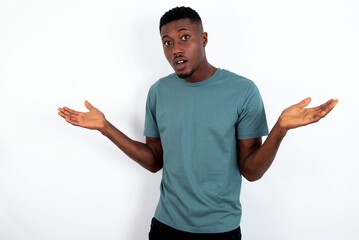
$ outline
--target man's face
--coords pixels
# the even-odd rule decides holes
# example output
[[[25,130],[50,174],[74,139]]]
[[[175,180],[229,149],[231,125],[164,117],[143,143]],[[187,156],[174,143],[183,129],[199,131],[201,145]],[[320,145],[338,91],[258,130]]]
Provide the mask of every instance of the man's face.
[[[196,76],[196,70],[198,70],[205,59],[205,54],[204,47],[207,41],[207,34],[203,32],[201,24],[192,22],[187,18],[184,19],[176,20],[162,26],[160,33],[162,40],[164,53],[168,61],[178,76],[185,79],[190,79]]]

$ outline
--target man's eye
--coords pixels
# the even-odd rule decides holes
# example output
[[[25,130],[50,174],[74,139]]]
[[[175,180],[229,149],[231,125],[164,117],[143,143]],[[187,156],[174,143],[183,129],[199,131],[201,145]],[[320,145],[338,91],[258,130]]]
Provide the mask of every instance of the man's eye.
[[[188,35],[183,35],[181,38],[181,40],[187,40],[191,37]]]
[[[162,43],[166,46],[171,46],[172,44],[172,42],[170,41],[165,41]]]

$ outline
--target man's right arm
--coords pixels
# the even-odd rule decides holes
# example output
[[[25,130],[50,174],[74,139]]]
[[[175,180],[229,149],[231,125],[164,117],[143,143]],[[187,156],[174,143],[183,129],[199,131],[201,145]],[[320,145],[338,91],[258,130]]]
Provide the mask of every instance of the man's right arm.
[[[162,144],[160,138],[154,138],[146,137],[146,143],[144,143],[133,140],[127,136],[108,121],[106,119],[103,113],[86,101],[85,105],[89,112],[78,112],[67,107],[59,108],[59,115],[72,125],[99,131],[110,140],[129,157],[148,170],[152,172],[156,172],[163,168],[163,155]]]
[[[108,138],[120,149],[128,156],[139,164],[146,169],[154,173],[162,169],[163,165],[163,153],[162,146],[160,138],[146,138],[146,143],[139,142],[131,139],[122,132],[115,127],[109,122],[107,121],[104,128],[99,131]]]

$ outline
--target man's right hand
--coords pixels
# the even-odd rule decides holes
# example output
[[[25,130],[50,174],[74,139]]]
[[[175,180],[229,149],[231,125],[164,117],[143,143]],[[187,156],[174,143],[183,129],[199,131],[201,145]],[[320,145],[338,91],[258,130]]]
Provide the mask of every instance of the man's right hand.
[[[139,142],[131,139],[106,120],[104,114],[96,108],[91,105],[88,101],[85,101],[85,105],[89,112],[82,112],[76,111],[67,107],[58,108],[58,114],[68,122],[73,125],[89,129],[98,130],[109,139],[121,150],[128,156],[143,167],[152,172],[156,172],[163,168],[163,152],[161,140],[160,138],[156,138],[146,137],[146,143]]]
[[[105,126],[106,120],[105,116],[103,113],[93,106],[87,101],[85,101],[85,105],[89,112],[82,112],[76,111],[67,107],[58,108],[58,114],[62,117],[69,123],[75,126],[96,130],[100,130]]]

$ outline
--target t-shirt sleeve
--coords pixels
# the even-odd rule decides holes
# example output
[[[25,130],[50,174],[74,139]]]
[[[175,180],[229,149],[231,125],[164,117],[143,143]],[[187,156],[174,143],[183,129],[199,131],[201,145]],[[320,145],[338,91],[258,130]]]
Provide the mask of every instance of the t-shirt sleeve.
[[[149,137],[158,137],[160,136],[157,124],[156,115],[156,104],[153,87],[151,87],[148,93],[146,102],[145,115],[144,134],[144,136]]]
[[[268,129],[265,111],[264,105],[258,87],[253,83],[255,82],[250,82],[244,97],[245,99],[243,105],[239,107],[238,112],[237,131],[237,139],[247,139],[260,137],[268,134]]]

